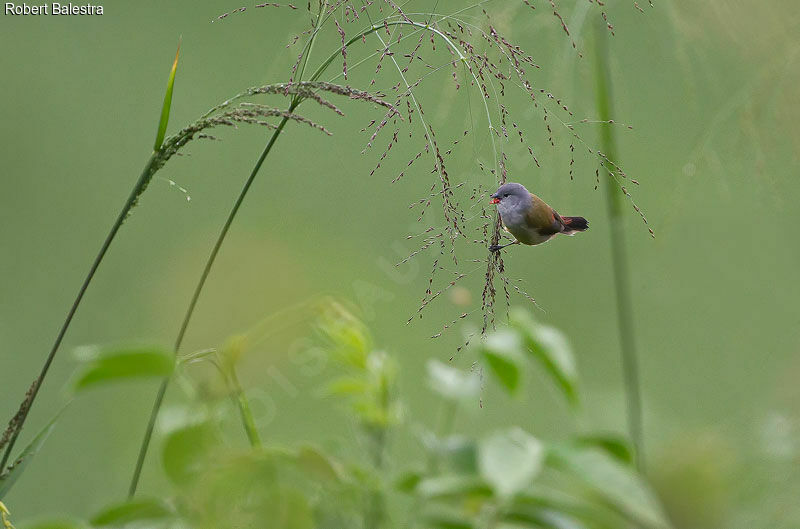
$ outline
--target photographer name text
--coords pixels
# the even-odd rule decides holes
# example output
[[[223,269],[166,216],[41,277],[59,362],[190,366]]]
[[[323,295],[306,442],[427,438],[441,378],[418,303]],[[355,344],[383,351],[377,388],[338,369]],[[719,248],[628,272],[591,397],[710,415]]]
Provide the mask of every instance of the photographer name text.
[[[4,15],[11,15],[19,16],[32,15],[103,15],[103,6],[91,4],[55,3],[35,5],[21,4],[17,4],[6,2],[4,5]]]

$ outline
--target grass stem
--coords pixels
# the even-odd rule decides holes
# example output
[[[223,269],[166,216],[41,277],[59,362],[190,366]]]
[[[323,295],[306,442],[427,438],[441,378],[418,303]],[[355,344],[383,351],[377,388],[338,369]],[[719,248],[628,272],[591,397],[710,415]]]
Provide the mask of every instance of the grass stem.
[[[605,185],[609,220],[617,311],[618,328],[621,350],[623,376],[625,385],[628,429],[635,448],[637,467],[644,472],[643,423],[638,362],[630,287],[629,270],[625,241],[624,215],[622,209],[622,193],[616,184],[613,177],[609,174]],[[595,26],[595,58],[596,104],[599,120],[609,121],[613,118],[613,106],[612,83],[609,64],[608,35],[605,23],[601,21]],[[604,168],[614,172],[618,158],[613,126],[601,126],[601,143],[605,156],[615,165]]]
[[[30,410],[57,353],[76,312],[89,286],[114,239],[142,191],[149,181],[153,170],[153,164],[156,159],[157,152],[153,152],[107,235],[84,280],[59,331],[40,372],[33,385],[31,395],[26,397],[27,402],[13,434],[0,461],[0,469],[5,468],[8,462],[14,446]]]
[[[288,117],[284,117],[272,134],[269,141],[254,166],[234,205],[227,218],[207,260],[200,278],[195,288],[177,336],[173,350],[177,353],[180,349],[198,300],[218,254],[230,228],[250,188],[264,161],[271,151],[280,134],[288,121]],[[129,497],[133,497],[137,489],[146,455],[148,450],[157,416],[163,403],[169,381],[169,379],[165,379],[162,383],[155,400],[138,456],[128,493]],[[289,112],[293,111],[295,105],[290,106]]]
[[[257,448],[262,446],[262,442],[258,432],[249,402],[236,374],[235,367],[231,367],[231,372],[229,376],[231,384],[235,392],[235,401],[240,413],[240,417],[251,447]]]

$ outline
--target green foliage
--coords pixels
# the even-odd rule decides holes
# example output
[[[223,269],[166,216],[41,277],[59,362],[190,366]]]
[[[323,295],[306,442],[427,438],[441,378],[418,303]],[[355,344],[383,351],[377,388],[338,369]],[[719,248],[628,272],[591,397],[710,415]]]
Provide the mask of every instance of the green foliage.
[[[1,501],[16,482],[32,459],[36,455],[55,427],[57,420],[66,408],[66,406],[50,420],[50,421],[19,454],[14,462],[5,469],[0,469],[0,499]]]
[[[630,466],[622,464],[607,453],[597,449],[564,447],[555,446],[550,448],[548,456],[551,465],[575,476],[591,489],[593,493],[607,502],[617,511],[635,522],[651,528],[664,528],[669,526],[654,496],[644,482]]]
[[[529,486],[541,470],[544,456],[542,443],[534,437],[519,428],[513,428],[506,431],[498,431],[481,441],[479,446],[478,459],[480,474],[487,482],[491,484],[494,491],[499,497],[510,497]]]
[[[379,431],[399,421],[401,411],[398,404],[391,396],[396,376],[397,367],[393,359],[385,352],[374,349],[372,337],[365,325],[341,304],[337,302],[331,302],[323,306],[316,328],[317,334],[328,353],[344,370],[345,374],[333,380],[327,387],[327,392],[332,395],[345,396],[349,402],[353,413],[367,428],[375,428]]]
[[[74,386],[77,393],[100,385],[126,380],[141,378],[163,378],[169,376],[173,372],[175,363],[174,355],[165,349],[152,347],[153,348],[121,349],[113,349],[102,351],[85,363],[77,373]]]
[[[430,360],[427,365],[429,380],[429,387],[445,399],[455,402],[467,401],[476,399],[480,391],[480,379],[477,373],[473,372],[469,373],[464,373],[459,370],[452,367],[437,360]]]
[[[565,397],[574,404],[578,402],[577,379],[577,371],[573,354],[565,336],[556,328],[535,322],[530,313],[520,309],[516,309],[510,312],[510,323],[518,332],[527,350],[541,365],[559,386]]]
[[[572,441],[576,446],[583,447],[597,447],[607,452],[608,454],[624,464],[635,465],[635,456],[633,448],[627,440],[615,434],[608,434],[598,433],[592,434],[579,435]]]
[[[578,404],[577,375],[574,357],[566,337],[558,329],[536,322],[528,312],[516,308],[510,312],[510,326],[488,334],[478,346],[479,352],[490,371],[509,394],[516,394],[521,384],[525,356],[537,362],[555,383],[563,396],[572,404]]]
[[[162,502],[156,499],[136,499],[112,506],[95,515],[91,521],[92,526],[99,528],[122,528],[133,523],[146,523],[148,527],[163,527],[170,523],[175,514]]]
[[[180,356],[178,376],[195,402],[180,414],[186,421],[172,427],[163,440],[163,470],[173,489],[168,499],[134,500],[107,508],[90,519],[93,528],[186,526],[200,529],[222,527],[255,527],[269,519],[271,527],[292,529],[414,526],[435,528],[526,527],[557,529],[615,529],[629,522],[646,529],[665,529],[669,527],[653,494],[631,465],[633,454],[625,440],[606,434],[587,433],[553,444],[511,425],[478,437],[450,432],[458,408],[475,404],[483,388],[476,369],[465,372],[434,359],[428,363],[428,383],[444,413],[444,425],[435,433],[421,425],[421,448],[418,460],[386,465],[388,437],[407,428],[397,387],[397,366],[390,354],[376,349],[368,327],[338,302],[325,303],[313,331],[335,367],[326,395],[346,404],[345,409],[358,428],[353,447],[338,455],[306,443],[290,446],[252,444],[246,449],[231,443],[224,418],[232,407],[250,406],[243,390],[235,379],[235,369],[254,336],[251,332],[231,339],[220,349],[208,349]],[[571,353],[561,333],[533,321],[529,314],[514,310],[512,324],[489,334],[471,352],[488,365],[489,379],[511,395],[518,391],[527,357],[542,365],[568,400],[577,395],[577,378]],[[131,350],[102,353],[80,368],[81,387],[127,379],[136,374],[170,374],[173,362],[154,361],[169,356],[162,350]],[[221,393],[190,390],[195,382],[185,366],[208,362],[229,390]],[[402,521],[390,517],[385,505],[405,498],[415,506]]]
[[[505,389],[512,394],[516,393],[519,386],[521,375],[521,365],[523,360],[522,347],[522,342],[519,335],[510,329],[503,329],[487,336],[481,344],[480,349],[482,355],[490,370]]]
[[[163,454],[164,470],[166,475],[177,485],[190,484],[202,471],[207,459],[207,455],[219,442],[216,432],[210,424],[206,423],[191,425],[178,429],[170,434],[164,442]]]
[[[174,85],[175,77],[177,69],[180,51],[180,42],[179,42],[173,64],[170,71],[161,112],[155,141],[153,150],[158,151],[161,147],[165,137],[169,119]]]

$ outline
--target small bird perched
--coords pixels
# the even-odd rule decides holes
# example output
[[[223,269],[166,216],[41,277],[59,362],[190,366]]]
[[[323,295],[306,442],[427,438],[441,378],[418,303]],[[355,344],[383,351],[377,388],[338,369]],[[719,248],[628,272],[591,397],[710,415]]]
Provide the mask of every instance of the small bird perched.
[[[493,245],[489,247],[489,251],[496,252],[505,247],[516,244],[536,245],[546,242],[559,233],[571,236],[580,231],[588,230],[588,221],[582,217],[562,217],[552,208],[539,197],[531,193],[522,185],[518,183],[505,183],[491,197],[490,204],[496,205],[505,230],[513,235],[516,240],[506,245]]]

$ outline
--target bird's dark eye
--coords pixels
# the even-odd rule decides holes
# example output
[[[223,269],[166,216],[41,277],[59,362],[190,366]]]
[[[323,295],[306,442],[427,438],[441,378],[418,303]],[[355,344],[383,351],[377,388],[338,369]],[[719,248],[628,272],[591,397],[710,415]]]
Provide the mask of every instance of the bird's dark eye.
[[[509,196],[509,194],[504,194],[503,197],[505,198]]]

